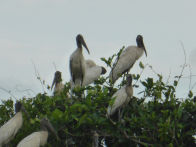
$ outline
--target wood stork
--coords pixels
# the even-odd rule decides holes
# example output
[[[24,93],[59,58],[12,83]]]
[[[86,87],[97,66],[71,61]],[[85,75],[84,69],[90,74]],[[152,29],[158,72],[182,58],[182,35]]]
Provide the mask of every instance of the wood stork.
[[[114,102],[113,104],[108,106],[107,111],[107,116],[109,116],[109,117],[113,115],[118,109],[119,111],[119,120],[121,116],[120,115],[120,109],[128,104],[131,99],[133,95],[132,79],[132,78],[131,74],[128,74],[127,77],[127,84],[120,89],[115,93],[114,94],[112,97],[113,100],[114,98]]]
[[[53,91],[54,95],[56,94],[60,94],[63,90],[64,88],[64,84],[62,82],[61,72],[60,71],[56,71],[55,74],[51,88],[52,90],[54,85],[55,86],[54,89],[54,93]]]
[[[21,102],[16,102],[15,106],[15,110],[16,114],[6,123],[0,128],[0,147],[1,147],[6,144],[7,144],[14,138],[16,134],[22,126],[23,122],[23,120],[22,111],[26,113],[28,117],[28,114],[25,109]]]
[[[86,44],[84,40],[82,35],[80,33],[76,38],[77,48],[72,54],[70,58],[70,72],[72,80],[75,86],[82,86],[86,71],[85,68],[85,62],[84,57],[82,51],[82,44],[85,47],[89,54],[90,54],[90,53]]]
[[[47,143],[48,135],[49,135],[48,132],[49,131],[52,133],[58,138],[57,134],[55,130],[51,124],[48,119],[45,118],[41,120],[40,124],[41,130],[37,132],[33,132],[33,133],[26,137],[21,141],[19,143],[17,146],[18,147],[38,147],[43,146]]]
[[[83,83],[83,86],[86,86],[90,84],[99,78],[100,76],[101,75],[106,73],[106,69],[104,67],[96,65],[94,61],[90,60],[86,60],[85,62],[86,66],[86,72]]]
[[[136,39],[137,45],[138,46],[129,46],[123,51],[118,59],[116,59],[116,61],[113,66],[113,68],[110,73],[109,76],[109,78],[112,82],[113,84],[119,77],[119,76],[127,72],[128,73],[129,71],[133,66],[137,59],[138,60],[143,54],[144,51],[147,57],[147,53],[143,42],[143,37],[140,35],[138,35]]]
[[[92,60],[85,60],[85,64],[86,72],[83,82],[82,86],[86,86],[92,83],[100,77],[100,75],[102,75],[106,73],[106,69],[104,67],[96,65],[94,61]],[[75,87],[74,83],[71,81],[70,81],[72,89]]]

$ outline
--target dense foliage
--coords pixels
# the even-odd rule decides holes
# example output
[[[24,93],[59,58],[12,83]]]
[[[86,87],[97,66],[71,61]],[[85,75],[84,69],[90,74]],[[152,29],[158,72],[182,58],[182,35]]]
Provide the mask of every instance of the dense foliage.
[[[122,120],[110,119],[106,118],[106,112],[108,105],[112,103],[111,98],[115,91],[127,82],[122,78],[120,83],[116,87],[109,82],[108,79],[102,77],[91,86],[80,89],[75,89],[73,98],[68,98],[68,93],[70,90],[70,84],[66,82],[64,90],[60,95],[50,97],[45,94],[39,94],[33,98],[24,98],[21,100],[30,115],[31,119],[29,121],[25,116],[25,120],[23,126],[17,134],[14,140],[11,141],[12,146],[16,146],[18,142],[31,133],[40,129],[39,119],[47,116],[57,131],[60,139],[57,140],[54,136],[50,135],[47,146],[49,147],[56,146],[63,147],[61,146],[77,147],[81,146],[92,147],[93,136],[96,131],[99,135],[99,143],[104,138],[108,147],[129,146],[171,146],[195,146],[195,141],[192,135],[196,134],[196,97],[194,97],[191,91],[187,94],[187,99],[181,100],[176,97],[176,86],[178,85],[178,81],[174,81],[171,85],[164,82],[161,75],[157,75],[156,80],[152,78],[147,78],[144,80],[140,80],[140,74],[133,74],[133,79],[134,89],[139,88],[141,97],[133,97],[129,103],[124,109]],[[14,101],[10,99],[0,104],[0,127],[14,115]],[[119,56],[119,53],[110,58],[107,59],[101,58],[109,67],[112,67],[112,61],[115,56]],[[140,63],[141,71],[145,67]],[[84,99],[82,93],[84,93],[85,97]]]

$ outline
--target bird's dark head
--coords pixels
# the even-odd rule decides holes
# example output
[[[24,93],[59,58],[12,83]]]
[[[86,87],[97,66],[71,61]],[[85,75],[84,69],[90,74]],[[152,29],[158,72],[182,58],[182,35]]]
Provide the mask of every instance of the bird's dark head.
[[[101,74],[105,74],[107,71],[104,67],[100,67],[102,68],[102,70]]]
[[[138,35],[136,39],[137,45],[139,48],[143,48],[146,55],[147,57],[147,53],[143,42],[143,37],[140,35]]]
[[[18,101],[18,102],[15,103],[15,111],[16,113],[21,111],[22,107],[23,107],[22,103]]]
[[[132,85],[132,76],[133,75],[129,74],[126,76],[127,80],[127,85],[130,86]]]
[[[80,47],[82,50],[82,45],[85,47],[89,54],[90,54],[89,50],[86,44],[82,35],[80,34],[78,34],[76,38],[76,42],[79,49]]]
[[[25,108],[21,102],[17,101],[15,105],[15,111],[16,113],[22,111],[26,114],[27,118],[30,119],[29,115]]]
[[[54,75],[54,79],[52,83],[51,89],[52,89],[54,85],[60,83],[62,81],[61,72],[60,71],[56,71]]]
[[[47,131],[48,131],[53,134],[58,138],[57,132],[55,130],[50,122],[47,118],[43,118],[40,123],[40,126],[42,130]]]

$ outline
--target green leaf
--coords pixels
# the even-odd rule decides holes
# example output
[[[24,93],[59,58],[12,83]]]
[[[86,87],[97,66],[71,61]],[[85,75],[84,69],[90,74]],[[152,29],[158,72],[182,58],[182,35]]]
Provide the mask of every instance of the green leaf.
[[[190,99],[191,98],[193,97],[193,94],[191,90],[190,90],[188,95]]]
[[[175,80],[174,79],[174,84],[172,85],[177,86],[178,82]]]
[[[144,69],[144,66],[142,62],[140,60],[139,65],[139,67],[142,69]]]

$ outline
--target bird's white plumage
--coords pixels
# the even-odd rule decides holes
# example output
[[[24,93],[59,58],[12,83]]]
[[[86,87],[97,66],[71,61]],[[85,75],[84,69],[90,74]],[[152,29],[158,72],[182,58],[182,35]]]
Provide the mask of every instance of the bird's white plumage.
[[[97,65],[96,64],[93,60],[87,59],[89,60],[85,60],[86,68],[91,68]]]
[[[48,131],[38,131],[40,132],[35,132],[26,137],[21,141],[19,143],[17,146],[18,147],[37,147],[44,146],[46,144],[48,137]]]
[[[144,49],[142,48],[140,48],[136,46],[128,46],[121,54],[118,60],[116,60],[115,64],[114,62],[113,68],[109,75],[110,81],[111,79],[113,83],[118,79],[119,75],[121,75],[123,72],[128,71],[129,71],[132,66],[133,66],[136,61],[137,60],[143,55]]]
[[[54,92],[55,94],[59,94],[63,91],[64,87],[64,85],[61,81],[60,83],[56,83],[54,88]]]
[[[115,99],[113,104],[110,106],[109,104],[107,111],[107,115],[109,116],[113,115],[116,111],[125,105],[130,101],[131,97],[129,96],[128,95],[126,90],[127,86],[124,86],[115,93],[114,94],[112,97],[112,99]],[[130,92],[132,96],[133,95],[133,91],[131,86]]]
[[[90,84],[99,78],[102,72],[102,67],[100,66],[93,66],[95,67],[87,68],[86,71],[85,78],[84,79],[83,86],[89,85]]]
[[[85,76],[85,72],[86,74],[85,70],[86,66],[85,68],[85,61],[82,53],[82,49],[78,48],[72,53],[72,54],[70,58],[70,69],[72,80],[72,81],[75,80],[75,81],[74,85],[77,86],[81,86],[82,84],[82,80],[85,80],[83,79]]]
[[[93,60],[85,60],[85,74],[82,86],[86,86],[92,83],[99,78],[102,72],[102,67],[97,65],[96,64]],[[75,85],[72,80],[70,81],[72,89],[76,86]]]
[[[18,131],[21,127],[23,122],[22,113],[23,112],[20,112],[16,113],[14,117],[13,117],[6,123],[0,128],[0,147],[9,142],[13,139]]]

